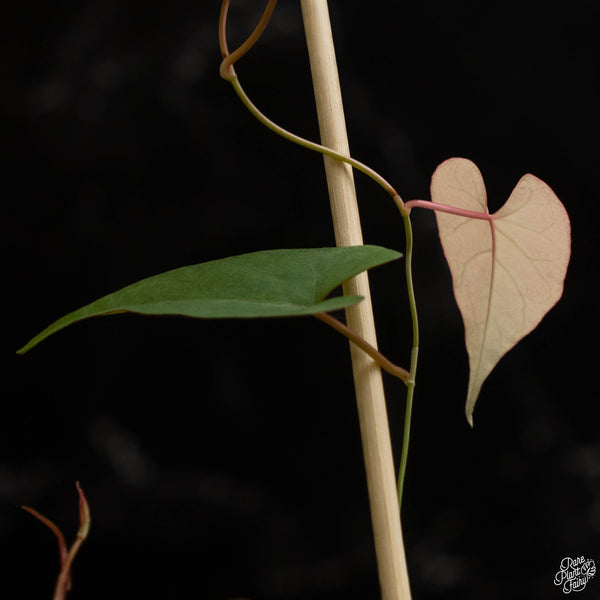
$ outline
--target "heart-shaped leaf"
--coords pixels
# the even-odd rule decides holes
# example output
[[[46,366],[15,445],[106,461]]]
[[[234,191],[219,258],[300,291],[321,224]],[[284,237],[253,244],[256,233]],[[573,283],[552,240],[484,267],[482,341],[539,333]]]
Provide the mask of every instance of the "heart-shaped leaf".
[[[330,311],[356,304],[361,300],[361,296],[342,296],[325,298],[331,291],[358,273],[400,257],[401,253],[381,247],[368,245],[339,248],[287,249],[256,252],[180,268],[142,280],[106,296],[59,319],[35,337],[17,353],[23,354],[50,335],[77,321],[91,317],[126,312],[154,315],[177,315],[200,318],[244,318],[298,316]]]
[[[433,202],[468,211],[484,213],[479,219],[436,211],[436,215],[442,247],[451,271],[455,297],[464,321],[466,345],[470,364],[470,375],[466,406],[467,419],[472,426],[473,409],[483,382],[503,355],[525,336],[533,330],[561,296],[570,254],[570,222],[565,208],[549,186],[533,175],[527,174],[521,178],[503,207],[495,213],[488,214],[486,191],[481,173],[471,161],[453,157],[441,164],[432,176],[431,193]]]

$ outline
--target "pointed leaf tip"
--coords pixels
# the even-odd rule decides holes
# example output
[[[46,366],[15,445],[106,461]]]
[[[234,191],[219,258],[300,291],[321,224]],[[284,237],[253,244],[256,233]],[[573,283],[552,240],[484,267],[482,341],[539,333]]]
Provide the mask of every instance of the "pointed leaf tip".
[[[466,418],[473,427],[473,410],[483,383],[500,358],[536,327],[544,316],[561,297],[570,256],[571,238],[569,217],[563,205],[548,185],[533,175],[527,174],[520,179],[504,206],[493,215],[488,214],[486,191],[481,173],[471,161],[461,158],[452,158],[441,164],[432,176],[431,193],[433,202],[482,213],[482,220],[435,211],[443,250],[451,272],[455,297],[464,322],[466,347],[469,355],[470,373],[466,406]]]
[[[78,538],[85,539],[89,533],[91,522],[91,516],[89,504],[78,480],[75,484],[78,493],[79,501],[79,528],[77,534]]]

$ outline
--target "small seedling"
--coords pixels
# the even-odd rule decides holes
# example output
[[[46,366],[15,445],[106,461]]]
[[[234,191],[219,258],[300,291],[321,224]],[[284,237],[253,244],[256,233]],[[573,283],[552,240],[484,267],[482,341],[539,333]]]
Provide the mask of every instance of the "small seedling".
[[[79,482],[75,482],[79,499],[79,526],[75,540],[69,549],[67,547],[64,536],[61,531],[54,523],[34,509],[27,506],[22,506],[22,508],[31,514],[47,526],[55,535],[58,541],[60,564],[60,568],[54,591],[53,600],[65,600],[67,592],[71,590],[72,586],[71,570],[73,562],[81,546],[87,537],[89,532],[91,521],[91,517],[88,503]]]

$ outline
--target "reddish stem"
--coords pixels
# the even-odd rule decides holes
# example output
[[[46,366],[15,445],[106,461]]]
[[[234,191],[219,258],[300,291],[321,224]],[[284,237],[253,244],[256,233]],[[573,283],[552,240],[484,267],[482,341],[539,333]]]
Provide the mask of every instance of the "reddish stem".
[[[22,506],[21,508],[31,514],[49,528],[53,532],[57,539],[59,548],[60,565],[63,566],[66,560],[68,552],[64,536],[58,527],[54,523],[34,509],[27,506]]]
[[[491,215],[487,212],[472,211],[444,205],[429,201],[423,200],[410,200],[412,201],[405,202],[401,210],[408,214],[413,207],[414,207],[443,212],[460,216],[476,219],[489,221],[493,220],[493,215]]]

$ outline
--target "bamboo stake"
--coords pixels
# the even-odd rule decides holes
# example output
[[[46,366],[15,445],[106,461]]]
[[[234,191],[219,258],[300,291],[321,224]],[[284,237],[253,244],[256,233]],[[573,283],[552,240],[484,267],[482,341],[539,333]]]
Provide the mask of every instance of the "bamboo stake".
[[[399,512],[395,474],[381,371],[369,356],[352,344],[350,346],[369,496],[382,600],[407,600],[411,598]],[[327,0],[301,0],[301,4],[314,88],[322,145],[349,156],[349,150]],[[353,176],[351,166],[325,155],[324,160],[337,246],[359,245],[363,243]],[[373,346],[377,345],[368,278],[365,272],[344,285],[344,293],[362,295],[366,300],[345,310],[349,327]]]

